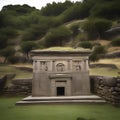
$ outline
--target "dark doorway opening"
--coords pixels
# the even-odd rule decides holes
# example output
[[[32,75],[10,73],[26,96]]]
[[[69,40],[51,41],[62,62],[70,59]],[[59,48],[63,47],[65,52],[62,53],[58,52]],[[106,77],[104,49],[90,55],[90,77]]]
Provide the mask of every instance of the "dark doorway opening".
[[[57,96],[65,96],[65,87],[57,87]]]

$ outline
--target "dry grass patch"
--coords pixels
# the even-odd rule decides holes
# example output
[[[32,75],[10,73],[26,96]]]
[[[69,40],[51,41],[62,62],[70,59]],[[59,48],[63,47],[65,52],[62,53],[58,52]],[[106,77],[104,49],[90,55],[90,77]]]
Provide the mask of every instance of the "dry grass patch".
[[[109,47],[108,50],[109,53],[118,52],[120,52],[120,47]]]
[[[97,40],[97,42],[104,46],[105,46],[109,45],[110,41],[106,40]]]
[[[113,77],[111,76],[115,77],[120,76],[120,58],[117,58],[113,59],[102,59],[97,62],[91,63],[94,64],[113,64],[117,66],[118,68],[119,69],[105,68],[98,68],[100,67],[90,69],[90,75],[96,75],[105,76],[109,76]]]
[[[32,78],[32,72],[25,71],[17,69],[13,66],[9,65],[0,65],[0,76],[3,76],[7,74],[16,74],[16,77],[14,78]]]
[[[115,58],[113,59],[101,59],[97,62],[93,62],[96,64],[102,63],[103,64],[112,64],[116,65],[120,70],[120,58]]]

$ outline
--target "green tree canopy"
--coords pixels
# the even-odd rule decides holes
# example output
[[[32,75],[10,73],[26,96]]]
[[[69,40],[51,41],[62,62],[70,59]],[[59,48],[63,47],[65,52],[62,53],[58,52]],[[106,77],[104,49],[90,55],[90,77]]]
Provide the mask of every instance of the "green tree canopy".
[[[3,49],[0,51],[0,56],[6,57],[5,58],[4,62],[5,64],[8,58],[9,57],[14,55],[15,53],[15,49],[12,47],[7,47]]]
[[[45,45],[46,47],[57,46],[61,46],[65,43],[62,42],[64,42],[69,39],[67,38],[70,38],[71,34],[72,34],[70,30],[64,26],[59,26],[61,27],[54,28],[50,30],[49,31],[46,35],[45,38]]]
[[[113,23],[109,20],[100,18],[95,18],[97,19],[90,19],[85,22],[83,26],[83,28],[87,33],[88,31],[89,36],[92,38],[97,38],[95,37],[100,38],[101,38],[104,32],[110,28],[112,24]]]
[[[37,44],[36,43],[31,41],[26,41],[28,42],[23,42],[21,45],[21,49],[23,53],[24,53],[28,56],[26,57],[29,58],[29,52],[37,47]]]
[[[65,1],[64,3],[59,2],[57,3],[53,2],[52,4],[48,3],[45,7],[42,7],[41,12],[42,15],[47,16],[55,16],[59,15],[63,12],[68,8],[73,5],[73,3],[69,1]]]

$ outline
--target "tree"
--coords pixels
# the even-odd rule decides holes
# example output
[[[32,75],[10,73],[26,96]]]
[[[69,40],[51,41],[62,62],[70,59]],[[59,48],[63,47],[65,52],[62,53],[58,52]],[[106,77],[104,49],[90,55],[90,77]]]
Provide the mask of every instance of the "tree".
[[[24,54],[25,53],[27,56],[28,59],[29,57],[29,52],[37,47],[37,44],[36,43],[31,41],[26,41],[28,42],[24,42],[21,44],[21,48]]]
[[[85,22],[83,26],[83,28],[88,34],[91,40],[91,38],[94,39],[92,38],[96,38],[100,39],[103,35],[103,33],[111,27],[112,23],[110,20],[99,18],[95,18],[97,19],[90,19]]]
[[[8,58],[9,57],[14,55],[15,53],[15,49],[12,47],[9,47],[5,48],[0,51],[0,55],[4,57],[5,57],[4,62],[5,64]]]
[[[70,38],[72,33],[71,32],[69,29],[64,26],[59,26],[61,27],[54,28],[50,30],[49,31],[46,35],[45,38],[45,45],[46,47],[57,46],[62,46],[66,41],[66,39],[67,41],[69,37]]]
[[[80,2],[76,2],[73,6],[69,7],[65,12],[64,10],[63,16],[64,14],[63,21],[66,22],[77,19],[83,19],[89,16],[90,12],[89,13],[90,10],[93,6],[93,2],[89,1],[90,2],[83,2],[85,3]]]
[[[119,18],[120,16],[120,4],[119,0],[96,0],[100,2],[97,2],[91,10],[90,12],[92,17],[101,17],[111,19]]]
[[[57,3],[53,2],[52,4],[48,3],[45,7],[42,7],[41,12],[42,15],[47,16],[55,16],[59,15],[63,12],[68,8],[73,5],[73,3],[69,1],[65,1],[64,3],[59,2]]]
[[[0,49],[2,49],[6,47],[7,45],[7,40],[8,42],[7,37],[7,36],[3,34],[0,34]]]
[[[74,24],[70,26],[70,30],[72,31],[72,35],[75,36],[80,32],[79,27],[80,29],[80,25],[77,23],[78,24]]]

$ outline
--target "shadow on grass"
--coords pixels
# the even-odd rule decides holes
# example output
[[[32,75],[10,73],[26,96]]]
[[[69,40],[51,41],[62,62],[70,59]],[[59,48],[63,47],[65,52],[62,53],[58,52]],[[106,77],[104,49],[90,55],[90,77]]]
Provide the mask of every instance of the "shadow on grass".
[[[75,120],[97,120],[93,118],[88,119],[80,117],[79,117]]]

